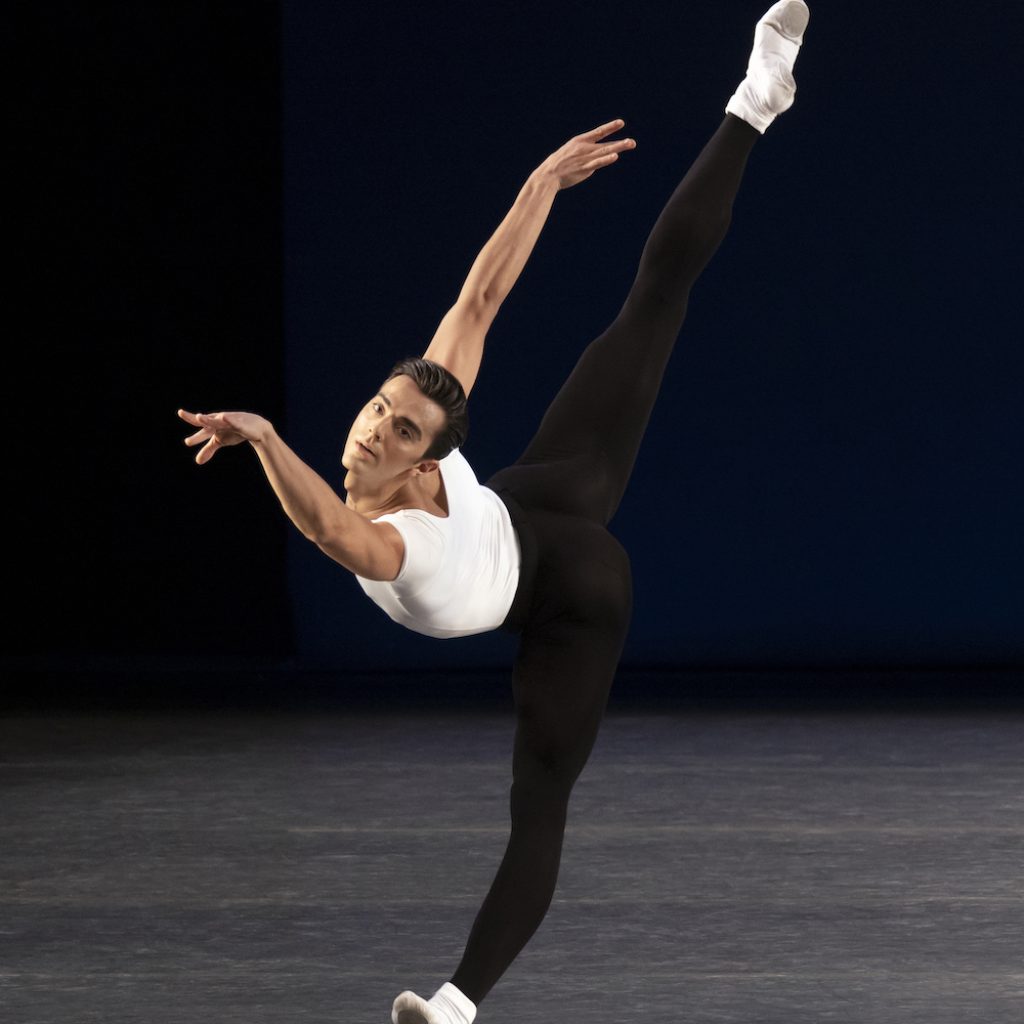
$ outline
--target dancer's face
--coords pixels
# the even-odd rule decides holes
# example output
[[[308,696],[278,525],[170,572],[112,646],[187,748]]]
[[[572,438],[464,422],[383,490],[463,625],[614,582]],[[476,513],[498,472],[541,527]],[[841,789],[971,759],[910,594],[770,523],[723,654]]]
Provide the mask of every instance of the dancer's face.
[[[445,425],[445,413],[441,407],[423,394],[413,380],[404,374],[384,382],[378,393],[371,398],[361,410],[351,427],[341,459],[343,465],[350,475],[350,483],[357,483],[364,489],[374,489],[391,481],[400,484],[420,473],[436,472],[438,461],[423,459],[424,454]]]

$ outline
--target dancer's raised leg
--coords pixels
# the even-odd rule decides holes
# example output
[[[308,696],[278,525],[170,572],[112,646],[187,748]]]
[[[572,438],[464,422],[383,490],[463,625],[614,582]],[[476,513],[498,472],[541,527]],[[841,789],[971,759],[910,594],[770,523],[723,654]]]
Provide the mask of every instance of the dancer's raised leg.
[[[572,373],[551,404],[537,432],[518,462],[488,481],[489,486],[510,490],[522,506],[549,508],[585,516],[603,524],[611,520],[627,484],[670,355],[684,318],[691,287],[718,248],[729,226],[733,206],[752,147],[772,118],[793,103],[792,65],[801,42],[808,8],[801,0],[781,0],[758,23],[747,75],[730,101],[726,117],[675,190],[657,220],[643,250],[638,271],[622,309],[608,329],[585,349]]]

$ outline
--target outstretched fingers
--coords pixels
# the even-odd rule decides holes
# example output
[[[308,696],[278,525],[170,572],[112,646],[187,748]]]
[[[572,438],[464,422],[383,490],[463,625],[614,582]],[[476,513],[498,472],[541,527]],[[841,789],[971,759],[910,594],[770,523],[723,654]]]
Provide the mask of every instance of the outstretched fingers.
[[[210,431],[202,425],[199,415],[179,408],[177,414],[179,418],[193,426],[201,428],[193,434],[188,436],[183,440],[186,446],[192,447],[205,441],[210,437]]]
[[[204,428],[189,436],[184,439],[184,444],[191,447],[201,443],[206,440],[211,436],[209,431]]]
[[[573,137],[549,157],[542,166],[547,172],[555,174],[559,189],[571,187],[588,178],[597,170],[616,162],[620,153],[635,148],[637,142],[630,138],[601,142],[604,138],[624,126],[623,119],[616,119],[589,131]]]
[[[184,439],[184,444],[189,447],[194,447],[201,444],[205,446],[196,454],[195,461],[199,464],[203,464],[209,461],[221,445],[215,435],[214,427],[215,421],[210,415],[193,413],[183,409],[178,409],[177,414],[180,418],[191,425],[200,428],[194,433]]]
[[[625,123],[623,119],[615,119],[578,136],[585,141],[595,142],[613,133],[623,127]]]
[[[197,453],[195,459],[196,463],[202,465],[210,460],[221,446],[216,436],[211,436],[204,447]]]
[[[178,412],[179,417],[198,429],[184,441],[186,445],[192,447],[205,443],[195,459],[200,463],[208,462],[218,448],[236,446],[248,441],[257,442],[264,440],[273,429],[270,423],[256,414],[241,412],[192,413],[180,408]]]
[[[617,154],[614,153],[609,155],[603,156],[590,161],[582,165],[581,172],[587,173],[591,173],[598,169],[609,165],[617,160]]]
[[[636,144],[635,140],[631,139],[625,139],[606,146],[601,147],[599,154],[595,158],[596,161],[595,166],[599,166],[616,161],[620,153],[635,148]]]
[[[620,153],[635,148],[636,144],[634,139],[619,140],[611,145],[601,147],[599,153],[590,161],[583,166],[583,170],[592,171],[611,164],[617,160]]]

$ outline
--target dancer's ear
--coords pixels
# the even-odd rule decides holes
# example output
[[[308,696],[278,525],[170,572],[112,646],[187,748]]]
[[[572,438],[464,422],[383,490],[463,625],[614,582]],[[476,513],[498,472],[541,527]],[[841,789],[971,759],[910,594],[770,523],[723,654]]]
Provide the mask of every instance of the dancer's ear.
[[[436,460],[423,460],[417,464],[414,468],[415,473],[420,474],[427,474],[435,472],[439,469],[439,462]]]

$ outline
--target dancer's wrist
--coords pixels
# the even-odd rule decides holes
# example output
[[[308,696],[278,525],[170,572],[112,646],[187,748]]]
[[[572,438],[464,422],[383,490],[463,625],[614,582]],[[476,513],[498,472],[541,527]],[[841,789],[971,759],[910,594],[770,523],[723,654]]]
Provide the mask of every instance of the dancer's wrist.
[[[258,448],[274,441],[280,440],[272,423],[264,418],[260,417],[261,422],[257,433],[253,436],[248,438],[251,447]]]
[[[558,173],[546,162],[534,170],[528,178],[526,184],[542,193],[554,195],[561,189]]]

